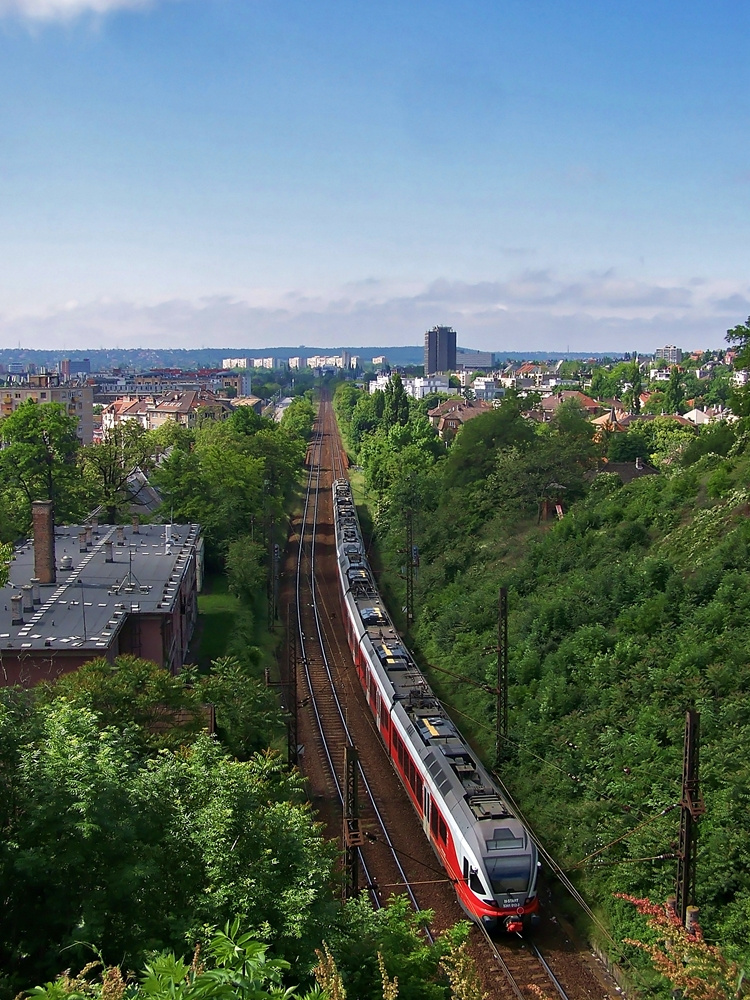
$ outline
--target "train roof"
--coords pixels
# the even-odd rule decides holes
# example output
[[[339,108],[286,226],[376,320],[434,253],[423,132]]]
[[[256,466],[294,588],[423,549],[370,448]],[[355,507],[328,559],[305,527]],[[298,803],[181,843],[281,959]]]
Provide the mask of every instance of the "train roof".
[[[362,641],[369,641],[383,687],[393,690],[392,713],[400,717],[403,729],[464,834],[476,836],[481,854],[503,851],[526,851],[529,845],[528,834],[437,698],[388,616],[365,558],[361,532],[348,481],[339,479],[334,485],[338,555],[343,577],[349,582],[349,598],[354,601],[363,625]]]

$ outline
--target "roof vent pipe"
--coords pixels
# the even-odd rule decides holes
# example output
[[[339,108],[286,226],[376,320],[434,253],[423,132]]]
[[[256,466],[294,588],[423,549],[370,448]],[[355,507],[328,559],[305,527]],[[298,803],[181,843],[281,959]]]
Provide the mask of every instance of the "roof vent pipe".
[[[110,563],[114,562],[113,549],[113,543],[110,539],[105,542],[105,562]]]
[[[32,587],[30,584],[26,584],[21,587],[22,595],[22,611],[25,612],[29,611],[33,613],[33,600]]]
[[[133,534],[139,534],[140,518],[138,514],[134,514],[132,517],[132,530]]]
[[[82,529],[78,531],[79,547],[79,552],[87,552],[86,535],[86,529]]]
[[[124,533],[125,531],[124,526],[121,525],[116,527],[116,533],[117,545],[120,546],[124,545]]]
[[[635,462],[635,467],[640,470],[643,469],[643,459],[640,457],[636,457]]]
[[[85,529],[86,533],[86,544],[87,548],[91,548],[93,544],[93,529],[91,525],[87,525]]]
[[[36,606],[41,604],[40,587],[40,581],[38,577],[33,577],[29,580],[32,587],[33,604]]]
[[[22,594],[16,594],[11,596],[11,606],[12,612],[11,623],[15,626],[24,624],[21,607],[22,601]]]

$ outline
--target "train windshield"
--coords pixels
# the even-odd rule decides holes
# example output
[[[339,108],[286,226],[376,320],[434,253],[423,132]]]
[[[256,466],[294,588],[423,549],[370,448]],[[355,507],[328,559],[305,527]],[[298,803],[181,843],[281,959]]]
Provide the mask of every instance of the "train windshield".
[[[493,893],[497,895],[512,893],[524,893],[529,891],[531,872],[531,859],[529,855],[491,859],[485,859],[486,868],[490,881]]]

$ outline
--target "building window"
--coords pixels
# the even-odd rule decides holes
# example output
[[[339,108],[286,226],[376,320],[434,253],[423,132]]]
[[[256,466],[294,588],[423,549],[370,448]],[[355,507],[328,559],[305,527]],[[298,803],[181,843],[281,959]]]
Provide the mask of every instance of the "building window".
[[[41,396],[42,399],[46,399],[47,397],[47,393],[42,391]]]

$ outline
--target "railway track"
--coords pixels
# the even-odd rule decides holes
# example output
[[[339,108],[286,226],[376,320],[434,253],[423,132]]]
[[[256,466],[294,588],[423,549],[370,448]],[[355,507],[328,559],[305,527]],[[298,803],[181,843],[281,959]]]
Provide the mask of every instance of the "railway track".
[[[447,926],[462,918],[452,886],[434,858],[384,751],[361,694],[339,616],[338,583],[330,564],[335,562],[331,492],[333,480],[347,475],[331,404],[323,398],[308,453],[308,480],[299,534],[295,576],[296,627],[302,667],[299,673],[298,701],[313,723],[316,756],[324,765],[330,803],[336,803],[338,830],[342,829],[345,791],[344,750],[348,743],[359,745],[360,824],[365,836],[358,850],[364,886],[377,908],[390,893],[407,893],[416,912],[428,906],[436,911],[438,925]],[[494,940],[482,926],[473,925],[469,946],[489,995],[506,998],[509,992],[519,1000],[596,1000],[607,992],[590,974],[586,987],[565,988],[563,974],[555,974],[535,942],[528,939]],[[425,928],[430,941],[436,931]]]
[[[354,740],[346,719],[346,711],[338,693],[335,673],[339,673],[328,654],[322,615],[319,608],[318,585],[316,579],[316,556],[319,514],[324,493],[327,500],[332,483],[324,481],[322,456],[326,433],[318,427],[310,452],[311,460],[298,551],[296,579],[296,597],[298,638],[308,702],[315,718],[320,739],[319,746],[327,763],[332,790],[343,809],[345,793],[344,759],[346,746],[354,746]],[[356,846],[365,883],[375,906],[381,906],[380,882],[374,868],[384,869],[390,885],[402,884],[416,911],[421,910],[388,832],[388,826],[363,767],[358,765],[361,794],[360,821],[376,844],[386,846],[390,861],[381,857],[375,867],[366,856],[368,852]],[[331,420],[330,410],[324,410],[325,417]],[[330,608],[323,612],[330,622]],[[432,940],[430,931],[425,931]]]

